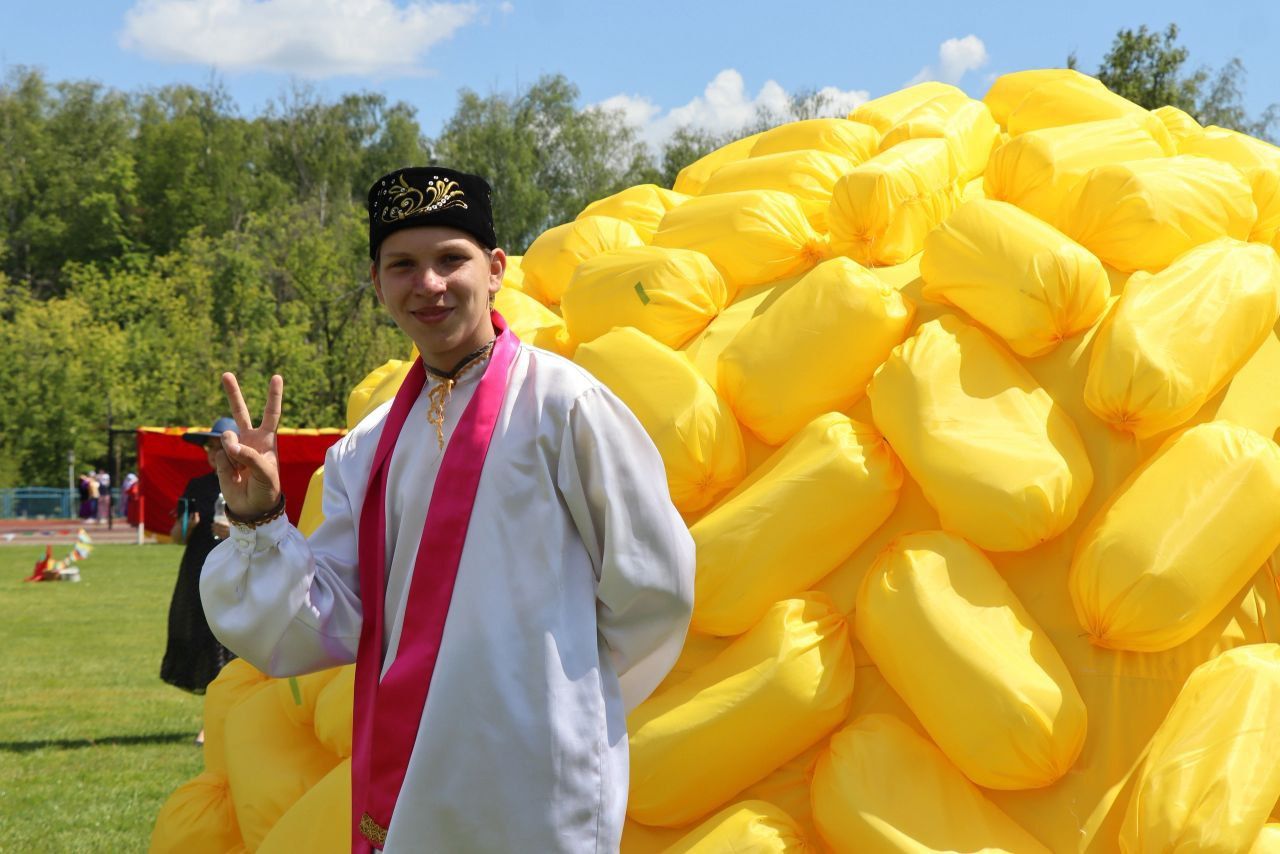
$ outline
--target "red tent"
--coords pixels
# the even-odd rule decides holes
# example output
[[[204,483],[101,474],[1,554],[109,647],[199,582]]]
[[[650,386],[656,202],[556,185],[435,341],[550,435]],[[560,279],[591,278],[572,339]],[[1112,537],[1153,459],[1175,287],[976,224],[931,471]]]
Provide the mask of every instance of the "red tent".
[[[206,427],[140,427],[137,431],[138,470],[146,529],[157,534],[167,534],[171,528],[178,499],[192,478],[209,472],[205,454],[199,446],[183,441],[181,437],[185,432],[210,429]],[[289,519],[296,523],[300,514],[309,481],[314,471],[323,464],[325,453],[346,431],[338,429],[281,429],[277,435],[277,446],[281,467],[281,483],[286,496],[286,508]]]

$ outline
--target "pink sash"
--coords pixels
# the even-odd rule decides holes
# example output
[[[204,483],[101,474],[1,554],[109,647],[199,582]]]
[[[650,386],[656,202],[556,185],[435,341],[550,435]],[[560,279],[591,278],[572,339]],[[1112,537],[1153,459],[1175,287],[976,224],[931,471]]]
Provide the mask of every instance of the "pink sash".
[[[382,847],[415,743],[444,628],[481,472],[501,407],[518,340],[498,313],[491,313],[498,334],[488,366],[447,445],[431,497],[414,568],[396,659],[382,680],[386,570],[386,482],[391,455],[410,410],[425,384],[426,374],[421,358],[415,361],[394,399],[377,447],[359,523],[358,559],[363,619],[355,672],[352,779],[353,851],[366,853],[374,843]]]

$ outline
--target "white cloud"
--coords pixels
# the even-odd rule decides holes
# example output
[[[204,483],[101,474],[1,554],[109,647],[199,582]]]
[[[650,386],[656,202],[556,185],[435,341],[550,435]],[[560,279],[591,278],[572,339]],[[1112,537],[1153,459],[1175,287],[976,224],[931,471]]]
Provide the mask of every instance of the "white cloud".
[[[506,2],[504,1],[499,4],[498,8],[501,13],[505,15],[513,13],[515,8],[511,2]]]
[[[593,106],[621,112],[626,121],[639,129],[642,138],[652,146],[659,147],[679,128],[686,127],[720,133],[736,130],[751,122],[760,111],[766,111],[784,120],[792,118],[790,94],[773,80],[766,81],[754,96],[749,94],[741,75],[736,69],[725,69],[717,74],[700,95],[683,105],[665,111],[646,96],[623,94],[613,96]],[[827,114],[844,115],[870,97],[865,90],[842,90],[828,85],[817,92],[827,100]]]
[[[410,76],[429,73],[420,61],[428,50],[477,18],[478,8],[474,3],[422,2],[415,0],[402,6],[388,0],[138,0],[125,14],[125,28],[119,39],[121,47],[161,61],[211,65],[223,70],[267,70],[314,78],[347,75]]]
[[[960,38],[949,38],[939,45],[937,64],[924,66],[908,83],[914,84],[930,80],[936,80],[957,85],[967,72],[976,70],[987,64],[989,56],[982,40],[975,35],[970,34]]]

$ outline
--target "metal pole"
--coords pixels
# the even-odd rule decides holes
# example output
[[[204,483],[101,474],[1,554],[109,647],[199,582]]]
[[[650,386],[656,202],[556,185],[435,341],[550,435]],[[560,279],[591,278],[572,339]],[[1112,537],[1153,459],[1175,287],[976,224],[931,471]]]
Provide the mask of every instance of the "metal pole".
[[[69,505],[65,514],[69,519],[76,507],[75,502],[76,491],[75,478],[75,454],[74,449],[67,451],[69,470],[68,493],[67,501]]]

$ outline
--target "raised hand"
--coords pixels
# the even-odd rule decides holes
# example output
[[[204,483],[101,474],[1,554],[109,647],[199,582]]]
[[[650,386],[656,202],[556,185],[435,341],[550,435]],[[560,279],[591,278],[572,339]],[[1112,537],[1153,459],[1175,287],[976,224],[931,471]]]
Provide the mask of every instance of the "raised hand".
[[[278,374],[271,377],[263,417],[258,427],[254,428],[235,375],[229,372],[222,375],[222,382],[239,435],[229,430],[222,435],[222,448],[214,457],[221,490],[230,511],[240,517],[250,518],[264,514],[274,509],[279,501],[281,493],[276,437],[281,411],[283,380]]]

